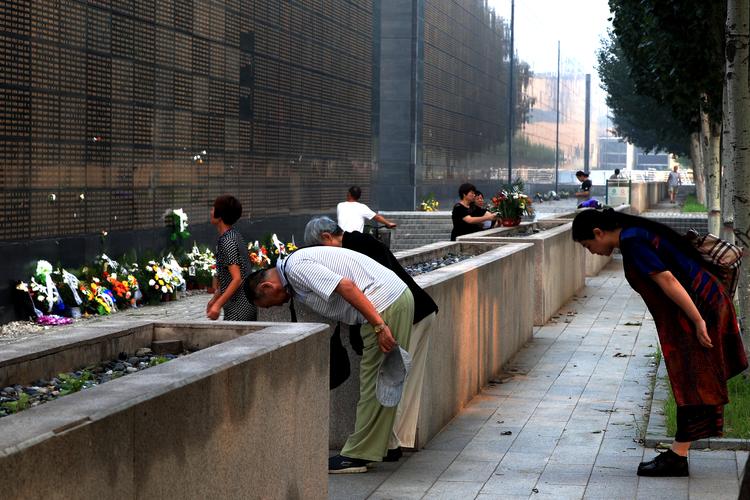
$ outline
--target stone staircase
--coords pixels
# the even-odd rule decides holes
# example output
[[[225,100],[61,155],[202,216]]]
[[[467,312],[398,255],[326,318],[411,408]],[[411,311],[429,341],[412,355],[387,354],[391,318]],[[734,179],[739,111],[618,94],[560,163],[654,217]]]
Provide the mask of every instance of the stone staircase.
[[[449,241],[452,227],[451,213],[446,211],[436,212],[379,212],[384,217],[397,223],[398,227],[390,232],[390,248],[392,252],[411,249],[439,241]]]

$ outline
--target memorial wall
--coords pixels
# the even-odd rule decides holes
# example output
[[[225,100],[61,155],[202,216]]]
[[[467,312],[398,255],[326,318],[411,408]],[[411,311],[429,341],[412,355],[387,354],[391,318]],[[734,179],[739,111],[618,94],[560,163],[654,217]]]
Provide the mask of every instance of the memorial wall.
[[[331,210],[350,184],[360,184],[367,194],[373,169],[372,77],[373,11],[372,0],[227,0],[37,1],[5,0],[0,9],[0,243],[124,231],[163,228],[165,211],[182,207],[194,224],[206,223],[213,198],[229,191],[242,201],[247,216],[258,218]]]

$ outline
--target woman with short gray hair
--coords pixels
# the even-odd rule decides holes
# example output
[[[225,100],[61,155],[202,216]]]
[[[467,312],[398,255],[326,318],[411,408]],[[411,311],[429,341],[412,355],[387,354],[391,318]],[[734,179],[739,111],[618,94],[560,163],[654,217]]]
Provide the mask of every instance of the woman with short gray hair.
[[[339,236],[343,234],[343,230],[338,225],[335,221],[328,217],[324,216],[312,218],[306,225],[304,233],[304,240],[306,245],[325,245],[323,235],[327,233],[331,235]]]

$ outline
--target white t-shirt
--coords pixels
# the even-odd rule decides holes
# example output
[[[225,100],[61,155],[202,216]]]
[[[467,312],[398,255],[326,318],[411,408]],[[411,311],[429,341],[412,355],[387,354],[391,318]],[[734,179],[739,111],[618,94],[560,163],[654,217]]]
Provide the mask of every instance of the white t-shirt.
[[[668,186],[676,186],[681,185],[680,173],[672,171],[670,173],[669,171],[668,182]]]
[[[372,211],[368,206],[359,202],[350,202],[346,201],[337,204],[337,213],[338,225],[346,232],[363,231],[365,221],[370,220],[377,215],[376,212]]]

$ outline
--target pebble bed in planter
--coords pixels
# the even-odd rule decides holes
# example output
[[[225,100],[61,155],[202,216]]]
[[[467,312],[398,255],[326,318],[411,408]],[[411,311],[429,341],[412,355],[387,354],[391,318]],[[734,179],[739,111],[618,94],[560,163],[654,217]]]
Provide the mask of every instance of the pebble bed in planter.
[[[430,272],[436,269],[442,268],[462,261],[470,258],[474,256],[469,254],[459,254],[449,253],[438,259],[406,266],[405,269],[409,275],[414,276]]]
[[[106,361],[71,372],[61,374],[49,380],[38,380],[29,386],[16,385],[6,387],[0,390],[0,418],[56,399],[78,391],[91,388],[129,374],[138,372],[188,354],[188,351],[180,355],[167,354],[159,355],[155,354],[148,348],[141,348],[133,356],[123,352],[119,354],[118,359]]]

